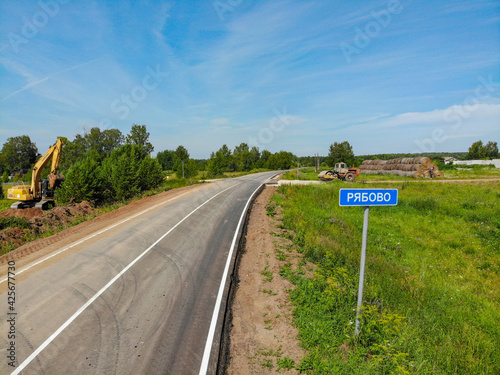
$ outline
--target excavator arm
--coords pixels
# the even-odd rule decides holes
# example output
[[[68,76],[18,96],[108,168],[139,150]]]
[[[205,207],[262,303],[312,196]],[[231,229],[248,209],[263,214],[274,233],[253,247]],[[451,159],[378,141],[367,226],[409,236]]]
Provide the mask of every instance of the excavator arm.
[[[42,194],[43,192],[51,192],[45,188],[41,189],[40,178],[43,170],[51,158],[52,158],[51,170],[48,176],[49,184],[48,183],[50,189],[54,189],[57,181],[65,178],[61,175],[57,174],[58,167],[63,144],[62,140],[58,139],[56,143],[52,146],[49,149],[35,164],[32,171],[32,175],[31,184],[29,188],[26,186],[16,186],[8,190],[8,199],[18,200],[18,202],[12,204],[10,208],[23,208],[37,206],[35,207],[47,208],[54,205],[54,200],[44,200],[45,195],[48,197],[53,196],[53,192],[49,195]]]
[[[57,179],[52,179],[54,182],[51,181],[50,175],[56,175],[62,148],[63,144],[60,138],[54,145],[50,147],[48,151],[36,162],[32,172],[31,187],[31,191],[34,197],[37,197],[39,194],[39,182],[42,171],[47,164],[52,157],[51,173],[50,171],[49,179],[52,189]]]

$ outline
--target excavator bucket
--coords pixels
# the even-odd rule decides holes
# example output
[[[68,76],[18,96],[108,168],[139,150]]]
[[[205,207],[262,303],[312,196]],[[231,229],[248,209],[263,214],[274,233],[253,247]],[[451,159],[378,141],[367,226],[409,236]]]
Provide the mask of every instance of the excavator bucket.
[[[64,181],[64,175],[58,174],[50,174],[48,175],[49,185],[50,189],[54,189],[56,187],[61,183]]]

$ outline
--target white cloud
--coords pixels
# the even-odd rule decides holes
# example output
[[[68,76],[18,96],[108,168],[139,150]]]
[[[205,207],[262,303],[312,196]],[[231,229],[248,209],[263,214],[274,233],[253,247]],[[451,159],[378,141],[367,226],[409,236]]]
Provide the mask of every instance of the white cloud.
[[[486,140],[499,140],[500,134],[500,103],[482,103],[472,107],[464,105],[455,105],[447,108],[424,112],[410,112],[382,118],[347,127],[337,134],[344,136],[348,134],[358,134],[357,142],[363,150],[361,153],[406,152],[417,152],[454,151],[466,150],[472,141],[482,138]]]
[[[229,120],[226,118],[219,118],[211,120],[210,119],[210,123],[215,126],[224,125],[228,124]]]

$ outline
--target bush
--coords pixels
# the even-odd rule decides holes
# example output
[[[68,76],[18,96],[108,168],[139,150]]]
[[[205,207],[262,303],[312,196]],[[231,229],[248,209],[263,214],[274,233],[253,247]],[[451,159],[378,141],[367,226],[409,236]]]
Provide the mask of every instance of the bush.
[[[106,181],[107,191],[111,199],[116,200],[127,199],[143,191],[149,190],[159,186],[164,182],[162,168],[157,159],[152,159],[146,154],[141,146],[133,145],[124,145],[118,149],[114,150],[110,157],[106,158],[103,164],[103,175]]]
[[[193,159],[189,159],[188,161],[184,162],[184,178],[188,179],[191,178],[195,177],[198,173],[198,166],[197,162]],[[174,166],[174,170],[178,179],[183,177],[182,161],[178,160]]]
[[[111,173],[108,180],[112,191],[112,197],[116,200],[120,200],[129,198],[140,192],[138,176],[138,162],[135,158],[135,155],[121,155],[117,160],[111,162]]]
[[[161,165],[157,159],[152,159],[151,157],[147,156],[142,162],[139,168],[139,184],[142,191],[148,190],[156,188],[160,186],[164,180],[164,177]]]
[[[104,195],[104,180],[102,176],[101,166],[98,160],[98,156],[94,153],[90,153],[86,158],[72,166],[67,173],[65,177],[65,180],[62,185],[57,191],[57,198],[64,202],[80,202],[84,200],[90,201],[94,204],[102,202]]]
[[[28,222],[26,218],[8,217],[4,218],[0,218],[0,230],[2,230],[8,228],[13,228],[30,229],[31,227],[30,223]]]

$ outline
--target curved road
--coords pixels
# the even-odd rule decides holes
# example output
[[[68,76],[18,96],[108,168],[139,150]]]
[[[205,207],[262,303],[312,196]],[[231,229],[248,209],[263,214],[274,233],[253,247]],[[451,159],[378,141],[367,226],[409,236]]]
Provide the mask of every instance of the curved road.
[[[49,262],[34,267],[16,282],[15,314],[8,315],[7,281],[0,284],[1,301],[0,374],[202,374],[215,372],[227,288],[226,277],[234,257],[233,251],[240,231],[242,219],[250,198],[264,181],[275,173],[262,173],[218,182],[210,186],[103,233],[79,245],[77,250],[56,262]],[[9,366],[10,340],[15,342],[16,367]],[[7,338],[13,317],[16,339]]]

